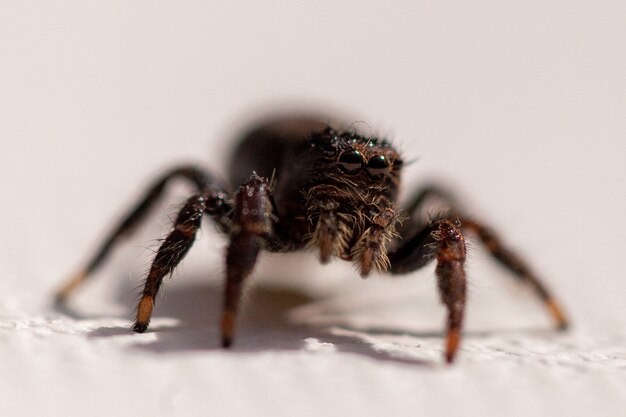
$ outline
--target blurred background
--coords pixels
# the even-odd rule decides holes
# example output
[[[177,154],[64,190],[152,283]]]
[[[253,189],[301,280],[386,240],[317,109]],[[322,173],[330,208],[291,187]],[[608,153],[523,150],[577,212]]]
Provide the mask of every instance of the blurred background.
[[[613,370],[626,367],[623,346],[625,324],[623,254],[626,225],[623,215],[626,201],[626,2],[546,1],[403,2],[348,1],[303,3],[267,0],[218,2],[115,1],[1,2],[0,8],[0,318],[4,318],[4,357],[18,357],[12,368],[24,373],[23,385],[28,387],[30,355],[19,356],[31,339],[14,343],[15,323],[50,322],[50,295],[86,258],[100,238],[159,172],[179,162],[195,161],[223,174],[236,136],[250,121],[277,110],[320,111],[369,124],[375,133],[391,139],[413,163],[405,169],[403,196],[426,181],[439,180],[456,190],[472,214],[492,225],[535,266],[563,302],[575,325],[568,358],[599,359]],[[351,323],[418,332],[440,330],[443,318],[430,268],[398,282],[374,278],[362,283],[348,264],[317,268],[314,256],[264,257],[254,280],[293,286],[309,296],[334,293],[343,307],[365,302],[365,307],[343,318]],[[75,306],[89,318],[97,314],[127,319],[132,315],[132,300],[157,238],[167,231],[170,218],[189,190],[176,187],[138,236],[126,241],[78,298]],[[475,242],[469,263],[470,297],[467,325],[471,331],[550,327],[539,306],[483,254]],[[221,280],[224,239],[209,227],[165,291]],[[465,374],[462,353],[452,381],[431,375],[433,387],[462,386],[495,365],[481,362]],[[610,375],[611,386],[598,390],[601,401],[569,410],[575,414],[601,405],[612,411],[615,397],[625,391],[624,379]],[[363,409],[366,414],[392,402],[398,412],[413,401],[381,389]],[[365,357],[371,373],[397,380],[395,363],[377,373],[378,359]],[[313,396],[316,389],[332,396],[322,371],[306,384]],[[435,401],[423,392],[419,404],[430,404],[430,416],[447,407],[446,398]],[[213,315],[218,307],[194,298],[190,307]],[[480,357],[481,339],[468,343],[466,359]],[[19,384],[2,386],[7,397],[19,398]],[[82,321],[59,318],[79,336]],[[598,381],[592,378],[569,393],[584,392]],[[488,415],[489,407],[474,406],[467,412]],[[533,410],[557,412],[565,410],[546,404]],[[543,386],[530,377],[526,393]],[[587,356],[580,354],[580,340],[597,340],[584,348]],[[293,365],[276,359],[276,373]],[[528,404],[523,397],[505,397],[513,404]],[[421,371],[411,368],[409,380],[412,384]],[[355,411],[347,405],[326,410]],[[79,364],[97,366],[84,357]],[[273,409],[257,408],[258,416]]]

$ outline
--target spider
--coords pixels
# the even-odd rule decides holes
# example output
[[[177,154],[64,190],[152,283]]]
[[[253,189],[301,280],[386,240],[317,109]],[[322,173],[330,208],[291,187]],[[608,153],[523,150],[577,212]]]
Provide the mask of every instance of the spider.
[[[233,341],[236,318],[244,281],[252,272],[261,249],[273,252],[291,252],[307,248],[317,251],[322,265],[335,258],[351,261],[364,279],[374,270],[395,275],[410,273],[435,260],[438,291],[447,310],[445,361],[452,363],[460,345],[466,299],[465,234],[477,235],[492,256],[533,289],[545,305],[559,329],[567,328],[568,322],[560,306],[541,281],[522,259],[505,246],[491,229],[466,215],[450,193],[438,185],[430,185],[418,191],[402,210],[396,202],[403,163],[402,157],[390,142],[358,133],[353,129],[340,130],[311,116],[286,115],[263,121],[247,132],[234,152],[229,174],[233,189],[222,185],[213,176],[199,166],[179,166],[167,172],[152,185],[143,198],[108,236],[83,270],[67,282],[57,294],[57,301],[62,303],[100,266],[116,243],[133,232],[155,204],[170,181],[176,178],[183,178],[195,187],[196,193],[187,200],[175,219],[172,230],[163,241],[153,260],[137,307],[133,330],[142,334],[147,330],[163,278],[171,274],[192,246],[203,217],[209,216],[229,239],[226,255],[226,279],[221,320],[221,341],[223,347],[229,347]],[[424,218],[422,212],[427,202],[434,200],[444,202],[448,210],[434,218]]]

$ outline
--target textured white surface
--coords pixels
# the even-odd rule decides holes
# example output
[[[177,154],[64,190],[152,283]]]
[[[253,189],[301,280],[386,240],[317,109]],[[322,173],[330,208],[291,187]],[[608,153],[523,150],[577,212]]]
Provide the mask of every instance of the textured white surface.
[[[208,5],[203,2],[2,2],[0,10],[0,403],[2,416],[232,415],[237,416],[401,415],[450,416],[626,416],[626,321],[624,268],[626,153],[626,6],[624,2],[415,2],[391,5],[374,2],[316,2],[308,6],[272,1]],[[317,266],[312,256],[264,256],[247,294],[236,346],[231,352],[216,348],[223,239],[208,228],[160,297],[150,332],[137,336],[128,330],[136,287],[157,237],[162,236],[186,190],[178,188],[139,235],[126,242],[72,302],[71,311],[57,312],[50,306],[51,294],[95,245],[97,239],[158,171],[177,161],[200,160],[219,172],[239,120],[266,108],[290,106],[341,109],[393,139],[415,163],[406,169],[406,190],[426,178],[441,177],[457,189],[475,215],[488,220],[541,271],[572,317],[574,328],[564,335],[552,331],[544,310],[474,243],[468,265],[470,288],[466,333],[456,365],[444,366],[441,357],[444,312],[437,302],[432,267],[398,280],[376,277],[362,282],[348,265]]]

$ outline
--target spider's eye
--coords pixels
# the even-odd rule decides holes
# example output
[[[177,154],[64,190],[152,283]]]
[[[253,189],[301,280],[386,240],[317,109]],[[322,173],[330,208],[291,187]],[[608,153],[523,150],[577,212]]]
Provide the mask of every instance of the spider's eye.
[[[387,159],[382,155],[377,155],[372,157],[368,161],[367,166],[367,170],[370,175],[375,178],[384,176],[388,171],[389,165]]]
[[[345,151],[339,156],[338,163],[341,170],[348,174],[355,174],[359,172],[362,168],[363,160],[362,155],[358,151],[354,150],[348,150],[350,151]]]

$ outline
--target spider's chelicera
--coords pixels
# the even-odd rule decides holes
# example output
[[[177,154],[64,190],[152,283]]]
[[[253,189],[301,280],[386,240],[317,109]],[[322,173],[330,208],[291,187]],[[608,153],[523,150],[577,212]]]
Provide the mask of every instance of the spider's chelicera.
[[[82,272],[73,277],[58,293],[58,301],[62,302],[101,265],[115,243],[132,232],[155,204],[170,180],[182,177],[195,187],[196,193],[188,199],[178,214],[172,230],[162,243],[152,262],[136,312],[134,331],[143,333],[148,327],[158,291],[164,277],[171,273],[192,246],[203,217],[208,215],[230,239],[226,255],[226,279],[221,327],[223,347],[230,346],[233,339],[236,315],[244,281],[251,274],[260,251],[291,252],[307,247],[318,252],[320,261],[326,263],[336,257],[353,263],[364,278],[374,270],[396,274],[410,273],[434,260],[441,299],[448,311],[445,353],[446,360],[452,363],[459,346],[466,299],[466,281],[464,265],[466,256],[465,233],[475,235],[482,241],[491,255],[521,280],[531,286],[547,307],[559,328],[565,328],[568,322],[555,299],[525,263],[502,243],[490,229],[466,215],[449,193],[434,184],[418,191],[402,210],[396,202],[403,161],[399,154],[389,142],[348,130],[341,131],[309,117],[283,117],[268,121],[251,130],[245,135],[234,153],[230,171],[231,188],[220,185],[211,174],[196,166],[180,166],[164,174],[112,232]],[[436,218],[424,218],[424,207],[432,200],[443,201],[448,209]]]

